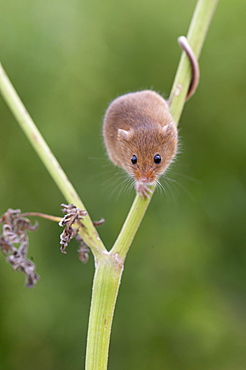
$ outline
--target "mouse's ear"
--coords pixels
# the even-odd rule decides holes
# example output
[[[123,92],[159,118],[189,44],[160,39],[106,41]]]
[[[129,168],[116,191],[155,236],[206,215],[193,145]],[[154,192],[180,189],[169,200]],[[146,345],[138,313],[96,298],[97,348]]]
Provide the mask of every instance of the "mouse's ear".
[[[118,129],[118,139],[124,141],[129,141],[130,137],[131,136],[130,131],[125,130],[121,129]]]
[[[169,123],[163,127],[162,126],[163,133],[165,137],[169,136],[172,132],[175,132],[174,124],[175,123],[171,122]]]

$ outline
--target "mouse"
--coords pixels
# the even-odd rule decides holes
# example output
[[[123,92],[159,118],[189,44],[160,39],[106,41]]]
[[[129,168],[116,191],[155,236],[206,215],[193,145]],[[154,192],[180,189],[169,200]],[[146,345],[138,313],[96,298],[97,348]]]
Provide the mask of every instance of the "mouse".
[[[174,159],[177,152],[178,142],[178,133],[177,126],[172,117],[169,110],[169,104],[160,94],[152,90],[143,90],[125,94],[113,100],[106,111],[103,122],[103,136],[106,149],[109,157],[112,162],[126,171],[129,176],[134,179],[136,192],[143,198],[150,198],[153,191],[149,186],[158,183],[158,179],[163,175]],[[191,61],[192,70],[193,74],[190,87],[187,94],[187,99],[193,94],[197,86],[199,77],[199,69],[197,61],[187,40],[184,36],[179,43],[184,50]]]
[[[103,128],[103,136],[108,155],[111,161],[116,165],[124,169],[135,181],[135,189],[143,198],[149,197],[152,191],[148,186],[154,184],[165,171],[174,159],[177,149],[177,144],[178,138],[176,125],[170,113],[168,104],[161,95],[151,90],[144,90],[126,94],[115,99],[109,106],[104,117]]]

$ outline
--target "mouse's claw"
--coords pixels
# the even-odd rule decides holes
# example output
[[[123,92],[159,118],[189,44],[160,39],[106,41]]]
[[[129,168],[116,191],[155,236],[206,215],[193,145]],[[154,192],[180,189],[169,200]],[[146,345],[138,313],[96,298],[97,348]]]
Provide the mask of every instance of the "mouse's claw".
[[[143,199],[147,198],[150,199],[150,196],[153,192],[148,186],[142,183],[136,183],[136,186],[135,187],[137,192]]]

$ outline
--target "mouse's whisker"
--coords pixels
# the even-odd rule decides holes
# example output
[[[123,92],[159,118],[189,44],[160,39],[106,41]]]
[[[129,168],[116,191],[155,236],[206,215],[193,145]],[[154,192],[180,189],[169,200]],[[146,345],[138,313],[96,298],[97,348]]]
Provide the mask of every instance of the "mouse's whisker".
[[[172,170],[172,174],[179,176],[195,184],[201,185],[202,184],[202,180],[198,179],[182,173],[178,172]]]
[[[130,168],[132,168],[135,172],[137,169],[136,168],[130,165],[125,165]]]
[[[164,190],[165,194],[169,200],[170,201],[178,208],[178,200],[177,195],[174,188],[171,185],[168,180],[170,180],[169,179],[165,177],[161,180],[164,181],[164,184],[160,184],[163,186],[159,187]]]
[[[157,166],[153,168],[152,171],[153,172],[154,172],[158,169],[159,169],[160,166]]]
[[[157,186],[157,188],[161,188],[164,192],[165,190],[165,188],[164,187],[159,180],[156,180],[155,182]]]
[[[176,180],[165,176],[164,178],[176,185],[176,187],[180,192],[180,188],[192,201],[194,201],[194,197],[192,193],[180,182]]]

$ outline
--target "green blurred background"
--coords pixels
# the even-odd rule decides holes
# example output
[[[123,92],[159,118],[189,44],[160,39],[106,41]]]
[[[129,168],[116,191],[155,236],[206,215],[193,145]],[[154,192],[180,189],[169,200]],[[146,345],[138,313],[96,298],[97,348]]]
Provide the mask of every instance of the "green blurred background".
[[[211,369],[236,370],[246,368],[246,241],[246,176],[245,172],[246,144],[246,49],[245,0],[232,1],[226,0],[219,3],[200,61],[201,79],[197,93],[186,106],[180,122],[181,153],[163,183],[166,192],[156,192],[127,258],[114,319],[109,361],[109,370]],[[109,249],[112,245],[134,198],[134,191],[127,188],[121,173],[109,163],[102,143],[101,128],[103,116],[109,102],[120,94],[145,88],[152,88],[168,96],[180,56],[180,50],[176,41],[178,36],[186,33],[196,1],[192,0],[105,1],[95,0],[2,0],[0,4],[0,59],[30,113],[86,205],[93,219],[105,218],[106,222],[98,231]],[[38,231],[30,235],[29,257],[35,261],[41,279],[33,289],[24,288],[24,275],[13,271],[1,255],[0,283],[0,370],[61,369],[83,369],[88,317],[94,268],[93,257],[85,266],[78,260],[74,241],[69,245],[67,256],[59,251],[59,226],[41,219]],[[65,201],[19,127],[5,103],[0,96],[0,213],[5,212],[7,208],[19,208],[23,211],[37,211],[60,215],[60,204]]]

